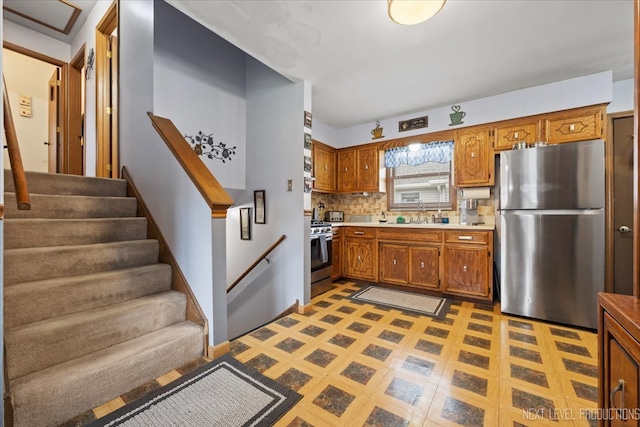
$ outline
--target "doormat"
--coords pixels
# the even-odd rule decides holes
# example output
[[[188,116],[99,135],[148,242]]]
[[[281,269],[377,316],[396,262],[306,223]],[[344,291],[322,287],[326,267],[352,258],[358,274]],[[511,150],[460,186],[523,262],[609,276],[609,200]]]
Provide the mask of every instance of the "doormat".
[[[130,427],[175,426],[204,427],[215,426],[225,427],[264,426],[271,426],[297,402],[301,396],[242,364],[229,355],[225,355],[213,361],[108,415],[93,422],[88,427],[126,426]]]
[[[370,286],[351,295],[350,298],[356,301],[361,301],[384,306],[428,316],[438,319],[444,319],[452,302],[450,298],[435,297],[421,294],[378,287]]]

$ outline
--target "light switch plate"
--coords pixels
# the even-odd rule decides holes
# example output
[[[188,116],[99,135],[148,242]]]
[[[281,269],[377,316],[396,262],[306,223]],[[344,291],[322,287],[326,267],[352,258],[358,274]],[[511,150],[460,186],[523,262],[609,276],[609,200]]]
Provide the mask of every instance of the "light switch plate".
[[[27,106],[31,106],[31,97],[26,95],[20,95],[19,98],[19,104],[22,105]]]
[[[30,106],[20,105],[20,116],[25,117],[32,117],[32,111]]]
[[[292,191],[292,179],[288,179],[290,180],[287,180],[287,191],[290,192]]]

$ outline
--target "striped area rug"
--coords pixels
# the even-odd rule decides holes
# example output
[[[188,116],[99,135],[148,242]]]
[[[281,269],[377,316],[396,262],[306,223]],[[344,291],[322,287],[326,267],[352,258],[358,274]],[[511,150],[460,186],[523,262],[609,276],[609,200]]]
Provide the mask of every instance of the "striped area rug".
[[[174,426],[204,427],[217,426],[224,427],[271,426],[296,403],[301,396],[242,364],[229,355],[225,355],[134,402],[92,423],[90,427],[124,426],[129,427]]]
[[[397,290],[384,288],[374,286],[370,286],[350,296],[353,301],[361,301],[393,308],[429,316],[439,319],[444,319],[452,302],[450,298],[437,297]]]

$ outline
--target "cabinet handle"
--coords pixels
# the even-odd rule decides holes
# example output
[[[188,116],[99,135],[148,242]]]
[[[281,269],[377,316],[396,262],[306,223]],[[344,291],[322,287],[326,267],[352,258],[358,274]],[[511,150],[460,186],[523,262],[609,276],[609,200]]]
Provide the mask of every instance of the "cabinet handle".
[[[514,138],[517,139],[519,138],[519,132],[515,132],[514,134]]]
[[[475,158],[475,152],[471,152],[470,156],[472,157],[470,158]]]
[[[354,231],[354,235],[364,235],[365,233],[361,231]]]
[[[328,165],[325,165],[324,167],[325,171],[328,170]]]
[[[361,260],[361,256],[359,255],[358,254],[357,258],[360,263]]]
[[[463,271],[466,272],[467,272],[467,267],[465,264],[463,267]]]
[[[625,408],[624,407],[624,392],[625,384],[624,380],[620,379],[619,378],[619,382],[617,386],[611,391],[610,396],[610,401],[611,407],[617,410]],[[616,407],[615,402],[615,394],[619,392],[620,391],[621,391],[620,404],[620,408]]]
[[[458,235],[458,240],[473,240],[473,237],[471,236],[460,235],[459,237]]]
[[[347,166],[346,168],[345,166],[344,171],[347,172],[348,170]]]
[[[421,262],[421,268],[423,268],[424,270],[425,266],[424,262]]]
[[[396,259],[393,260],[393,261],[394,266],[395,265],[397,264]]]
[[[364,169],[367,170],[368,170],[369,166],[368,168],[368,165],[365,165]]]
[[[572,132],[575,131],[575,124],[570,124],[569,126],[569,130]]]

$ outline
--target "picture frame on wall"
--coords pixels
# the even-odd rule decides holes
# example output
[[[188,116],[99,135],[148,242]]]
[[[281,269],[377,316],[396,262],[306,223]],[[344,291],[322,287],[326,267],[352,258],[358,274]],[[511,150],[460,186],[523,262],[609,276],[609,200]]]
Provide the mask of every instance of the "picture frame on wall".
[[[304,156],[304,171],[311,172],[312,170],[312,160],[310,156]]]
[[[259,224],[266,224],[265,201],[265,190],[255,190],[254,193],[254,205],[255,209],[254,214],[254,223]]]
[[[251,240],[250,214],[251,208],[240,208],[240,236],[241,240]]]
[[[312,146],[312,135],[308,133],[305,132],[304,135],[304,148],[307,149],[311,150]]]
[[[312,128],[312,113],[307,111],[304,111],[304,126],[310,129]]]

